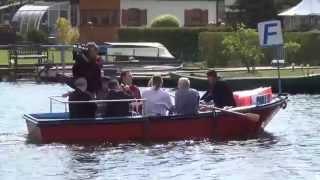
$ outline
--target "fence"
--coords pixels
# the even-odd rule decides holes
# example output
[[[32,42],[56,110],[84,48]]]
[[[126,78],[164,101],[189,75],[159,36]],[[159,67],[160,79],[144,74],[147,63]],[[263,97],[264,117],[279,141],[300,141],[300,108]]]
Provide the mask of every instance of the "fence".
[[[73,63],[72,56],[72,50],[73,46],[71,45],[37,45],[41,48],[49,50],[48,51],[48,60],[54,64],[56,65],[60,65],[62,69],[63,74],[64,73],[67,65]],[[22,47],[26,47],[27,48],[31,46],[34,46],[34,44],[30,44],[14,45],[9,44],[7,45],[0,45],[0,65],[9,67],[10,63],[9,50],[16,46]],[[26,62],[24,65],[34,66],[37,61],[37,59],[30,59],[30,61]]]

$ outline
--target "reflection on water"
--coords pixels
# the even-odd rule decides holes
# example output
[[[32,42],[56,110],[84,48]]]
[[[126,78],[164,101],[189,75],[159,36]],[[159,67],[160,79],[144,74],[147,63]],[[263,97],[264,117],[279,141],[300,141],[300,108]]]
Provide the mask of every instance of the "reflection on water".
[[[247,179],[251,180],[262,179],[306,179],[315,180],[320,179],[320,140],[319,136],[320,128],[320,95],[299,95],[291,96],[288,108],[284,111],[280,112],[263,133],[254,139],[223,142],[199,141],[180,141],[147,145],[130,143],[117,145],[103,144],[82,145],[50,144],[43,145],[30,143],[26,140],[27,132],[25,123],[21,116],[25,113],[38,112],[48,112],[49,106],[47,97],[53,95],[59,95],[70,89],[66,86],[55,84],[46,84],[20,83],[16,84],[0,83],[0,180],[13,179],[76,179],[169,179]],[[64,109],[56,104],[56,108]]]

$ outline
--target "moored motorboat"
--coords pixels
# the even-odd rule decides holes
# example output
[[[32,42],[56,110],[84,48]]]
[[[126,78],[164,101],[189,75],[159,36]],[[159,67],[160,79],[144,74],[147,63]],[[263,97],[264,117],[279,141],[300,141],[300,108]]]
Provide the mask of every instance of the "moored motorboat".
[[[117,143],[131,141],[165,141],[193,139],[197,140],[204,139],[226,139],[241,138],[256,135],[267,126],[267,125],[277,113],[280,109],[286,106],[287,96],[275,96],[267,103],[234,108],[226,111],[216,110],[209,111],[190,116],[178,115],[150,117],[141,115],[137,116],[115,117],[103,117],[91,119],[69,119],[69,115],[67,112],[61,113],[52,113],[30,114],[24,115],[29,133],[31,139],[41,143],[60,142],[113,142]],[[245,114],[255,114],[260,118],[253,120]]]
[[[320,74],[312,74],[314,75],[304,76],[281,77],[282,85],[282,91],[289,93],[319,93],[320,87],[319,80],[320,82]],[[246,77],[224,78],[222,77],[224,81],[225,81],[231,86],[233,90],[244,90],[262,86],[271,86],[274,91],[278,91],[278,79],[275,77]],[[195,75],[198,73],[186,72],[170,72],[170,77],[173,81],[177,81],[181,77],[187,77],[192,81],[193,87],[196,87],[198,89],[207,89],[207,79],[203,70],[202,72],[203,76]]]

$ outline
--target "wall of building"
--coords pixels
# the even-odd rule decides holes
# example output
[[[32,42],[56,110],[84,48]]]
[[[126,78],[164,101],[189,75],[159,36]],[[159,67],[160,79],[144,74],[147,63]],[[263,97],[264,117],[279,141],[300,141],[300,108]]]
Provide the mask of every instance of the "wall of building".
[[[178,1],[170,0],[172,1],[162,0],[121,0],[121,4],[120,5],[121,9],[127,9],[131,8],[146,9],[147,11],[147,25],[151,24],[152,20],[158,16],[165,14],[170,14],[175,15],[179,20],[182,27],[185,23],[185,17],[184,13],[186,9],[199,9],[208,10],[208,19],[209,23],[216,23],[216,1],[189,1],[191,0],[185,1]]]
[[[118,25],[108,26],[100,26],[102,25],[97,26],[83,23],[80,22],[80,37],[80,41],[84,42],[91,41],[102,42],[109,41],[113,41],[117,39],[117,33],[120,23],[120,18],[119,21]],[[79,2],[80,16],[80,21],[81,21],[81,11],[110,10],[118,10],[120,15],[120,0],[80,0]]]

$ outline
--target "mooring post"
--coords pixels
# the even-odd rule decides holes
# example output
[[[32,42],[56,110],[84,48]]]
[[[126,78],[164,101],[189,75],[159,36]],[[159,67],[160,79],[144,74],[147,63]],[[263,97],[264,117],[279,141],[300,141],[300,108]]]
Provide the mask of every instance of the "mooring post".
[[[61,57],[62,71],[63,76],[65,73],[65,46],[63,45],[62,44],[60,49],[61,55]]]
[[[284,51],[284,49],[282,45],[278,46],[276,46],[275,49],[275,56],[273,57],[276,57],[277,63],[278,80],[278,94],[280,95],[282,92],[282,85],[281,78],[280,63],[280,59],[285,60]]]

